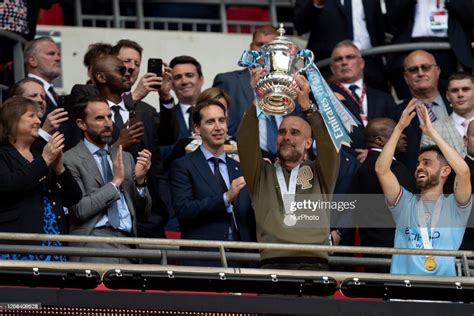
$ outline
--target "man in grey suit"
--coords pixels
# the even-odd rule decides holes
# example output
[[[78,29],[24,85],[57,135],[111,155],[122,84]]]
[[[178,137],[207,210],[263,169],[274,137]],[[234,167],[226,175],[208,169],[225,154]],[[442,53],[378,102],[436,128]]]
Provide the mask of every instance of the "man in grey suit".
[[[144,219],[149,215],[151,208],[151,198],[146,185],[146,175],[151,165],[151,153],[146,149],[138,152],[136,165],[131,154],[123,151],[121,145],[117,150],[108,145],[112,136],[112,113],[106,101],[98,97],[92,97],[87,102],[77,105],[74,110],[77,126],[84,132],[84,139],[74,147],[65,153],[65,163],[78,183],[82,190],[83,194],[81,201],[70,209],[70,215],[69,226],[71,234],[76,235],[116,237],[137,236],[136,219]],[[90,262],[123,263],[130,263],[134,261],[124,258],[71,257],[71,261]],[[97,247],[111,249],[131,249],[130,245],[113,244],[79,243],[73,245],[83,247]]]
[[[453,113],[449,116],[433,123],[433,127],[449,145],[453,147],[460,155],[465,156],[466,154],[463,138],[467,124],[474,116],[474,78],[471,74],[462,72],[451,75],[448,79],[448,88],[446,94],[446,96],[453,109]],[[424,133],[421,140],[421,147],[429,146],[434,144],[432,140],[427,136]]]

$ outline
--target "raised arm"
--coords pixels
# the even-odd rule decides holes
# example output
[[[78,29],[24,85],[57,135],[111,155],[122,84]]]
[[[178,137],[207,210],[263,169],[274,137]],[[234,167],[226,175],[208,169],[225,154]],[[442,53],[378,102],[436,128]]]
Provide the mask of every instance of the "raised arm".
[[[471,195],[471,191],[470,170],[468,165],[455,149],[448,144],[432,126],[426,107],[420,105],[419,110],[420,116],[425,124],[419,126],[423,133],[432,139],[434,143],[438,146],[448,163],[454,171],[456,175],[454,183],[454,193],[456,201],[460,205],[465,205],[470,201]]]
[[[391,166],[398,141],[404,129],[409,125],[411,121],[416,115],[415,109],[416,105],[416,99],[412,99],[403,112],[398,123],[395,127],[391,136],[385,145],[375,164],[375,171],[389,205],[394,205],[401,189],[400,183],[393,172],[391,170]]]

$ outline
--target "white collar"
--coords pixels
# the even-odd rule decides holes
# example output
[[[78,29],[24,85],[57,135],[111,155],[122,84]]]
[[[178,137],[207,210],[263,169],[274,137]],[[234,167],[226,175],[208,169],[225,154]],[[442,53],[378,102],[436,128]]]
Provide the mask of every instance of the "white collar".
[[[451,115],[451,116],[453,120],[456,125],[462,126],[462,123],[467,120],[468,122],[471,118],[466,119],[455,112],[453,111]]]
[[[118,105],[121,109],[122,110],[127,112],[128,111],[125,106],[125,104],[123,100],[123,98],[118,104],[113,102],[109,100],[107,100],[107,102],[110,108],[113,106],[114,106]]]
[[[39,80],[43,83],[43,87],[46,92],[48,92],[50,87],[53,86],[51,83],[47,82],[44,78],[40,77],[37,75],[30,73],[28,73],[28,77],[34,78]]]
[[[363,78],[360,78],[360,79],[352,83],[343,83],[341,82],[342,85],[348,90],[351,85],[355,85],[360,89],[362,89],[363,85]]]

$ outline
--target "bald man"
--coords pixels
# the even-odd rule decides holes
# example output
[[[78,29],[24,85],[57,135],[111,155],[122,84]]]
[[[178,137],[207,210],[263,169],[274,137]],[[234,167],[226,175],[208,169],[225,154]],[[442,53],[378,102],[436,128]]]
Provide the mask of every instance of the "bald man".
[[[320,114],[309,98],[309,83],[302,75],[295,75],[295,79],[299,87],[298,100],[307,120],[294,116],[286,117],[279,126],[277,140],[277,160],[275,164],[270,164],[263,159],[259,147],[259,126],[255,106],[250,106],[244,115],[238,134],[239,156],[243,172],[255,211],[257,240],[262,242],[320,245],[329,245],[329,217],[326,209],[306,214],[305,210],[292,208],[290,204],[307,199],[325,201],[329,200],[334,188],[338,172],[339,156],[333,145]],[[261,268],[275,269],[328,270],[328,256],[327,252],[309,251],[261,250]],[[312,134],[317,136],[318,157],[312,161],[308,159],[308,151],[312,144]],[[308,215],[312,218],[303,218],[299,215]]]
[[[448,102],[445,98],[445,94],[438,91],[438,82],[440,74],[440,70],[432,54],[422,50],[417,50],[410,53],[404,60],[404,78],[409,88],[412,97],[417,99],[425,105],[430,113],[431,121],[435,122],[439,120],[443,120],[451,114],[452,110]],[[405,131],[408,138],[408,147],[406,152],[399,157],[402,162],[414,173],[420,147],[421,131],[419,127],[420,122],[417,118],[412,120],[410,124]],[[410,100],[408,99],[395,108],[393,120],[399,121],[403,111],[407,106]]]
[[[358,170],[352,182],[350,192],[353,194],[364,194],[368,203],[363,203],[365,210],[364,222],[359,222],[355,223],[359,228],[360,237],[362,246],[385,247],[393,247],[394,243],[395,224],[389,210],[384,202],[383,192],[375,172],[375,163],[385,145],[393,132],[396,124],[393,120],[386,118],[377,118],[369,121],[364,132],[369,151],[367,158]],[[414,193],[415,187],[414,176],[409,172],[408,168],[396,159],[392,162],[391,169],[401,184],[410,191]],[[403,133],[397,144],[396,151],[402,153],[406,151],[407,147],[407,137]],[[366,267],[366,272],[377,272],[388,273],[390,268],[370,268]],[[374,227],[376,223],[387,223],[383,228]],[[350,230],[341,230],[343,234],[352,232]],[[350,236],[343,236],[346,239]]]

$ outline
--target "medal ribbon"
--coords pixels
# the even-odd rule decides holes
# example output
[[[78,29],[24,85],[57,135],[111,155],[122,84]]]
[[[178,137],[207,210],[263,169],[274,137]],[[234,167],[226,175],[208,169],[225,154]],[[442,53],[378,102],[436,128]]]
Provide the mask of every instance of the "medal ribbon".
[[[281,165],[278,161],[275,164],[276,169],[276,173],[279,186],[280,193],[283,201],[291,203],[295,200],[296,187],[297,183],[297,179],[301,163],[301,162],[291,170],[289,182],[289,186],[286,185],[286,183]],[[291,214],[291,212],[288,212],[285,206],[285,214]],[[284,197],[290,197],[290,200],[288,200]]]
[[[429,249],[427,250],[433,249],[432,242],[430,241],[427,226],[425,215],[425,207],[422,201],[421,196],[417,206],[417,212],[421,236],[424,249]],[[431,236],[433,233],[433,231],[436,227],[438,223],[440,216],[441,209],[443,198],[442,194],[438,199],[435,205],[432,218],[430,230]]]

